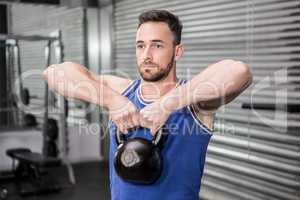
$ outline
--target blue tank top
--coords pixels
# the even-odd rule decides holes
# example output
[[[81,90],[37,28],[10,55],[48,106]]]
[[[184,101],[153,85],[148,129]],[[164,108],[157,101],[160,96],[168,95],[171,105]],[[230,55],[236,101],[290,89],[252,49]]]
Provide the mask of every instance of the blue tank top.
[[[117,149],[115,138],[116,125],[111,121],[109,122],[110,144],[109,166],[110,176],[111,200],[151,200],[155,199],[164,200],[199,200],[200,185],[203,172],[207,148],[212,132],[197,119],[192,109],[188,106],[178,110],[170,115],[164,126],[168,129],[169,134],[161,151],[163,162],[163,170],[159,179],[153,185],[138,185],[125,182],[119,178],[115,171],[113,163],[115,153]],[[142,98],[140,86],[142,80],[138,79],[133,82],[122,94],[135,104],[138,109],[141,109],[151,102],[147,102]],[[149,130],[147,129],[140,131],[133,131],[128,133],[127,137],[142,137],[151,140],[152,136]],[[180,80],[179,84],[184,84],[187,80]]]

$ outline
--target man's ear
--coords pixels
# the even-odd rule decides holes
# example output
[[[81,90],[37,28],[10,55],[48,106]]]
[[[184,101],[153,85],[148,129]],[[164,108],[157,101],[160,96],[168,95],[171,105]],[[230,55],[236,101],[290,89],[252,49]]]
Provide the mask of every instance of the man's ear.
[[[183,44],[179,43],[181,44],[176,45],[175,48],[175,59],[174,57],[175,61],[178,61],[182,56],[184,52],[184,48]]]

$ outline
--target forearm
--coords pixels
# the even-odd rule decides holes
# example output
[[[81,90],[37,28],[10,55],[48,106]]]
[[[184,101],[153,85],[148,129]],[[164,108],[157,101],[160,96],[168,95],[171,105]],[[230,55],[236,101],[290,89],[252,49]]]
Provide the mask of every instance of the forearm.
[[[229,60],[224,60],[210,66],[198,74],[185,84],[176,88],[172,90],[163,97],[161,99],[162,106],[167,110],[171,112],[181,108],[192,104],[196,104],[201,105],[202,108],[207,109],[213,109],[218,107],[231,101],[239,94],[249,86],[252,80],[252,76],[249,67],[244,64],[245,63]]]
[[[99,105],[99,106],[108,107],[109,100],[117,93],[107,86],[104,81],[95,80],[84,66],[74,63],[66,62],[61,64],[49,66],[43,73],[44,78],[48,83],[49,88],[66,97],[74,98],[78,99]]]

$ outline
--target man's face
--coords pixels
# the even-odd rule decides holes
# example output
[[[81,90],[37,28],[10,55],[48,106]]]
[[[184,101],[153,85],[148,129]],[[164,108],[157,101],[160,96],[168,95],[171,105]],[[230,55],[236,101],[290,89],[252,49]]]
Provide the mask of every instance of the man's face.
[[[142,24],[137,31],[136,38],[136,52],[138,68],[140,74],[142,78],[146,81],[153,82],[158,81],[166,77],[169,73],[174,65],[175,50],[175,46],[173,45],[174,37],[171,31],[166,23],[160,22],[147,22]]]

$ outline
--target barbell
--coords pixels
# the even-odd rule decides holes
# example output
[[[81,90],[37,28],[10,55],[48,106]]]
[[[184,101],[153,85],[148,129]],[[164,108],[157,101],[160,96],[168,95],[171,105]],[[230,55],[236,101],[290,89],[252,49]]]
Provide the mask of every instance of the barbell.
[[[29,89],[27,88],[23,88],[20,93],[20,98],[22,103],[27,106],[28,105],[30,104],[30,100],[32,99],[36,99],[39,97],[36,95],[30,95]]]

